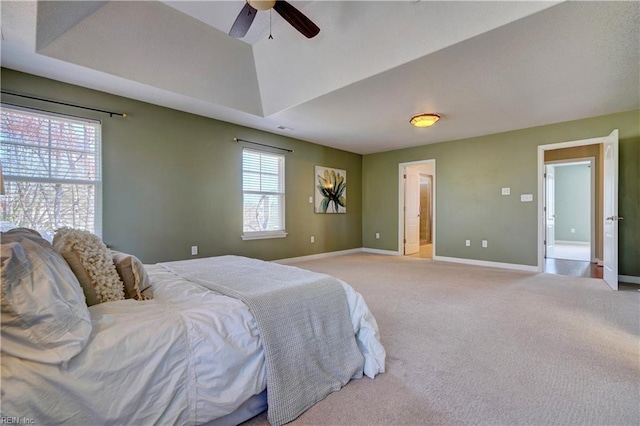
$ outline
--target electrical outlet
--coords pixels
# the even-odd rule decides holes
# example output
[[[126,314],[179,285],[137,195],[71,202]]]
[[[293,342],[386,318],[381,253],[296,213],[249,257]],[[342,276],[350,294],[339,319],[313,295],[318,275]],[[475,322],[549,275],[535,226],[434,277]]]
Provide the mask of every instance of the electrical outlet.
[[[313,243],[315,242],[315,237],[313,236],[310,237],[310,242]]]
[[[487,248],[488,246],[488,241],[486,240],[482,240],[482,246],[483,248]]]
[[[471,241],[470,240],[466,240],[465,242],[465,246],[468,247],[472,246],[471,245]]]
[[[576,231],[575,228],[571,228],[570,232],[573,233],[577,232]]]
[[[198,253],[198,246],[191,246],[191,255],[197,255]]]
[[[376,232],[375,237],[376,239],[380,239],[380,233]]]
[[[506,187],[504,188],[502,188],[501,194],[504,195],[510,195],[510,188]]]
[[[309,203],[312,204],[313,204],[313,197],[311,196],[309,196]]]

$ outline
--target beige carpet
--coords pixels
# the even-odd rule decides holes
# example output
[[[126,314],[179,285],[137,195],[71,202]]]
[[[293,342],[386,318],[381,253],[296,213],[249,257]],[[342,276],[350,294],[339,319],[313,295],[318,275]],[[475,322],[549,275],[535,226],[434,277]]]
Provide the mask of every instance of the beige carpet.
[[[387,372],[372,380],[366,378],[354,381],[317,404],[291,424],[300,425],[476,425],[640,425],[640,294],[634,286],[621,286],[621,291],[613,292],[601,280],[466,266],[423,259],[367,254],[356,254],[298,263],[294,266],[334,275],[349,283],[362,294],[377,319],[387,354]],[[248,421],[247,425],[267,425],[266,414]]]

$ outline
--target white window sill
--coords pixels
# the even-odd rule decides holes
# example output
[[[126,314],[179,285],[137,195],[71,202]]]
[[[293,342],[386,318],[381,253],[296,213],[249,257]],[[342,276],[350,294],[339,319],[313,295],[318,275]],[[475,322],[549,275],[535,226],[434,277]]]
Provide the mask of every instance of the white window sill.
[[[288,234],[284,231],[267,231],[263,232],[256,232],[246,233],[242,234],[242,240],[270,239],[273,238],[285,238]]]

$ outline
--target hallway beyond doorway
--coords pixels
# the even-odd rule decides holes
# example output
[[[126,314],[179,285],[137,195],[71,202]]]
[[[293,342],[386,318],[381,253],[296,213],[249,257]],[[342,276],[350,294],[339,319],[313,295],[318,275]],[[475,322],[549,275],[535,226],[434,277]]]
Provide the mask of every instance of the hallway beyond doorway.
[[[547,252],[547,258],[562,260],[587,261],[591,261],[590,243],[588,242],[583,243],[575,242],[566,242],[560,243],[556,242],[553,246],[548,247]]]
[[[419,258],[426,259],[432,259],[433,257],[433,245],[431,244],[422,244],[419,251],[418,252],[411,255],[407,255],[407,257]]]

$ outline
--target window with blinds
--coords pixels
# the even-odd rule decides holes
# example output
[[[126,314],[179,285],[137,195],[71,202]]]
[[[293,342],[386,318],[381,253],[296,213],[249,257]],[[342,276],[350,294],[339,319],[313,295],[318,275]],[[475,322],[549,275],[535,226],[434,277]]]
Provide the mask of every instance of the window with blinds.
[[[286,237],[284,211],[285,200],[284,177],[284,156],[269,152],[254,150],[243,148],[242,165],[243,207],[243,239],[273,238]]]
[[[36,230],[51,241],[55,229],[65,226],[86,230],[101,235],[101,158],[101,124],[97,122],[26,109],[2,105],[0,116],[0,160],[2,164],[5,194],[2,200],[2,231],[19,226]]]

